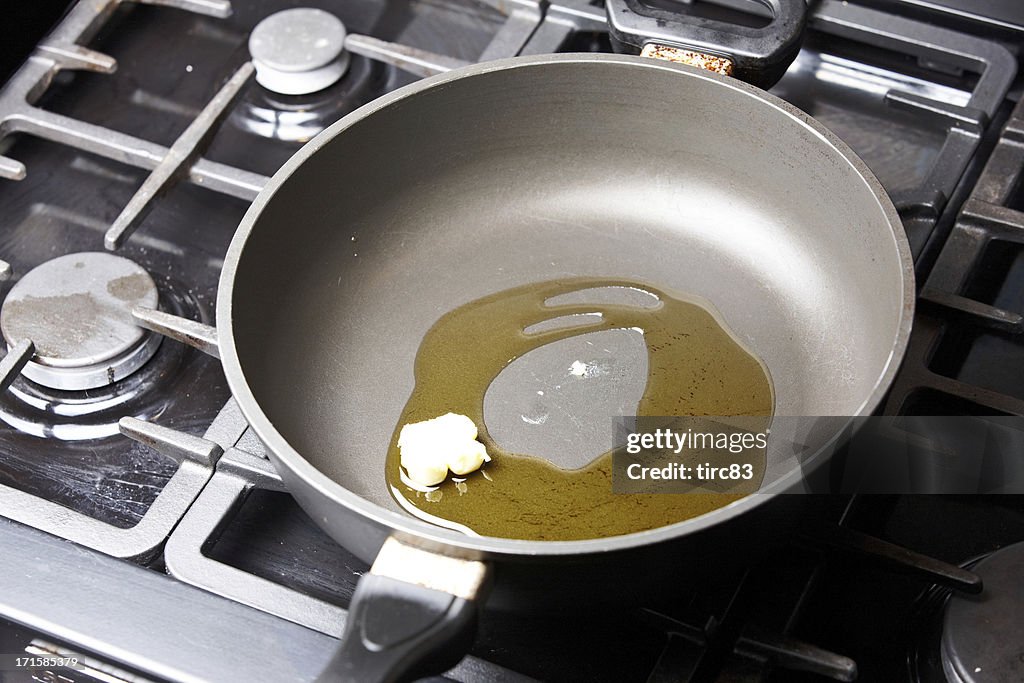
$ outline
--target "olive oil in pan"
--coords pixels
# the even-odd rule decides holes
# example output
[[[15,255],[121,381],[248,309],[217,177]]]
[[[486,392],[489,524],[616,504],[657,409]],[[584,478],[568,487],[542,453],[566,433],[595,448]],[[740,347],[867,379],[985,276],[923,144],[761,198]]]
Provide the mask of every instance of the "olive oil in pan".
[[[764,474],[765,453],[753,454],[754,479],[729,488],[726,493],[646,494],[612,494],[612,452],[606,453],[581,469],[565,470],[530,454],[506,452],[489,436],[483,418],[484,396],[490,384],[505,367],[531,350],[559,340],[594,331],[632,328],[642,330],[648,353],[648,378],[636,413],[641,416],[730,415],[764,416],[766,427],[774,405],[770,380],[761,362],[740,345],[708,309],[639,282],[574,277],[518,287],[478,299],[444,315],[425,335],[415,361],[415,386],[392,436],[386,463],[386,477],[391,493],[403,508],[426,521],[487,536],[535,540],[571,540],[606,537],[651,529],[688,519],[731,503],[756,490]],[[457,482],[450,477],[431,491],[418,491],[401,480],[398,440],[402,427],[449,412],[464,414],[473,420],[492,460]],[[576,291],[611,287],[636,289],[655,296],[661,302],[655,309],[617,304],[584,305],[580,304],[546,305],[549,299]],[[601,313],[594,323],[527,334],[523,330],[554,317]]]

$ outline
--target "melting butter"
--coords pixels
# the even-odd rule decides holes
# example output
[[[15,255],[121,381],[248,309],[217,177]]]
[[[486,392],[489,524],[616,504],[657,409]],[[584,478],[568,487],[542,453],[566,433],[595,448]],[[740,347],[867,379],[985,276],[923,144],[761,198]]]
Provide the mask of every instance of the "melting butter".
[[[479,430],[468,416],[449,413],[421,422],[405,424],[399,434],[398,443],[401,465],[408,477],[410,486],[424,490],[442,482],[448,477],[449,471],[456,475],[466,475],[479,469],[482,464],[491,459],[484,445],[477,440]]]
[[[562,470],[543,458],[505,451],[489,436],[483,418],[484,397],[490,384],[506,366],[533,349],[563,339],[599,330],[634,329],[642,331],[648,354],[648,378],[636,414],[643,416],[707,415],[712,416],[765,416],[765,427],[773,409],[773,392],[765,366],[736,340],[714,314],[700,305],[639,282],[590,278],[571,278],[521,286],[478,299],[444,315],[425,335],[415,359],[415,386],[396,426],[386,460],[386,481],[395,500],[409,513],[435,524],[479,535],[532,540],[571,540],[607,537],[656,528],[704,514],[756,491],[765,473],[765,452],[750,450],[746,454],[757,475],[750,481],[741,481],[722,493],[650,494],[612,494],[612,452],[608,452],[578,470]],[[401,455],[398,445],[403,426],[424,421],[448,411],[466,416],[479,428],[478,438],[493,459],[466,476],[450,478],[427,491],[402,480]],[[573,292],[611,287],[636,289],[655,296],[661,304],[651,309],[622,304],[546,304],[549,299]],[[527,329],[552,318],[597,313],[602,316],[589,325],[525,333]]]

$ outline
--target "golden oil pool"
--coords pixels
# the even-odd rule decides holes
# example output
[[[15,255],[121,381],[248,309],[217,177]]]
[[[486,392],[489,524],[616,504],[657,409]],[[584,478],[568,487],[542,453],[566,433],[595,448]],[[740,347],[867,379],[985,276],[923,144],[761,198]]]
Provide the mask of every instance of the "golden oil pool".
[[[733,502],[756,490],[764,475],[765,452],[748,453],[756,473],[751,481],[740,481],[722,493],[612,494],[612,452],[605,453],[583,468],[568,471],[532,454],[506,452],[489,436],[483,418],[484,396],[490,384],[506,366],[533,349],[569,337],[601,330],[641,329],[648,352],[648,378],[636,413],[641,416],[765,416],[765,427],[773,409],[773,392],[768,374],[762,363],[739,343],[709,308],[640,282],[591,278],[571,278],[527,285],[480,298],[444,315],[425,335],[415,359],[415,386],[391,438],[386,464],[386,479],[391,493],[403,508],[426,521],[486,536],[534,540],[572,540],[607,537],[651,529],[692,518]],[[428,491],[418,491],[401,481],[398,436],[404,425],[430,419],[447,412],[462,413],[473,420],[492,460],[459,482],[449,479]],[[653,308],[616,304],[547,304],[550,299],[575,291],[606,288],[633,288],[657,297],[659,304]],[[528,333],[523,330],[559,316],[601,313],[593,324]]]

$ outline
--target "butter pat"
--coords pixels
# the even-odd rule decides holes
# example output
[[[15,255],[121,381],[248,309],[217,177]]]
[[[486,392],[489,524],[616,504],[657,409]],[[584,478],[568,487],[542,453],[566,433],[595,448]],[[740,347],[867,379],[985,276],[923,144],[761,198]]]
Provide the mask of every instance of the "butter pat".
[[[434,486],[444,481],[450,471],[456,475],[464,475],[479,469],[484,462],[491,460],[484,445],[477,440],[478,430],[471,418],[460,414],[449,413],[432,419],[404,425],[399,435],[398,445],[401,465],[412,482],[424,486]]]

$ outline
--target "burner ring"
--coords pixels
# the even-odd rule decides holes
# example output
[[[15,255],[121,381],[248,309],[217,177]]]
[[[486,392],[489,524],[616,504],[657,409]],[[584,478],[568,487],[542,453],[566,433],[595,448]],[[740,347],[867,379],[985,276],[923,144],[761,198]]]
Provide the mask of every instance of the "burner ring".
[[[944,673],[949,683],[974,683],[980,681],[1000,681],[1021,680],[1024,675],[1024,649],[1018,637],[1021,614],[1024,609],[1022,602],[1021,577],[1024,572],[1024,542],[1007,546],[993,553],[971,569],[984,579],[984,592],[978,596],[953,595],[946,605],[941,643],[941,660]]]
[[[35,344],[36,354],[21,372],[25,377],[41,385],[61,390],[84,390],[109,385],[139,369],[156,352],[162,338],[139,327],[134,323],[131,312],[135,306],[156,307],[158,300],[157,288],[149,274],[133,261],[111,254],[90,252],[66,255],[41,264],[29,272],[11,289],[0,311],[0,329],[9,347],[27,339]]]

